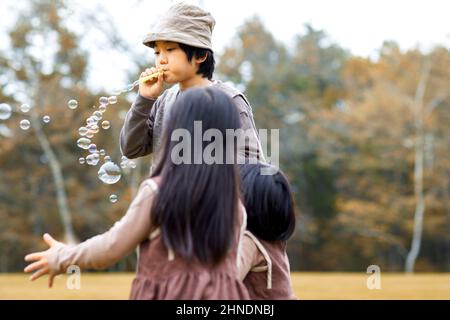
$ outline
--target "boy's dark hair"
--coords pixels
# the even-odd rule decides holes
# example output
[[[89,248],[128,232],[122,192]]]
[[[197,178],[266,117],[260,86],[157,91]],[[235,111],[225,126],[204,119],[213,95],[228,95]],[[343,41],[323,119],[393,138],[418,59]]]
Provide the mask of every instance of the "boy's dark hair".
[[[207,88],[194,88],[181,92],[174,104],[173,109],[169,116],[167,127],[164,131],[158,163],[151,177],[161,176],[161,184],[152,206],[151,213],[151,225],[160,227],[164,245],[187,260],[215,264],[224,259],[235,240],[234,229],[236,225],[239,199],[239,184],[238,169],[234,161],[229,165],[225,159],[235,153],[235,149],[230,147],[231,143],[237,146],[236,139],[229,141],[220,141],[219,147],[223,148],[223,164],[216,163],[208,164],[202,160],[200,164],[194,164],[195,152],[202,153],[211,142],[203,141],[201,150],[194,150],[194,143],[191,143],[191,149],[183,152],[187,152],[191,164],[185,163],[176,164],[172,159],[174,148],[181,142],[172,140],[172,132],[177,129],[188,130],[190,137],[194,137],[194,121],[201,121],[203,132],[212,128],[218,130],[225,138],[227,129],[240,129],[240,120],[239,115],[231,99],[224,93],[215,88]]]
[[[215,66],[215,61],[213,51],[206,49],[191,46],[186,44],[178,43],[180,47],[186,54],[189,62],[191,62],[193,57],[197,58],[201,58],[207,56],[206,60],[201,63],[197,72],[196,73],[201,75],[211,81],[214,72]]]
[[[247,213],[247,229],[259,238],[268,241],[275,241],[280,240],[285,241],[293,234],[295,227],[295,219],[294,203],[290,186],[284,174],[279,169],[275,175],[261,175],[261,169],[269,166],[265,164],[260,163],[256,164],[244,164],[240,166],[241,186],[241,192]]]

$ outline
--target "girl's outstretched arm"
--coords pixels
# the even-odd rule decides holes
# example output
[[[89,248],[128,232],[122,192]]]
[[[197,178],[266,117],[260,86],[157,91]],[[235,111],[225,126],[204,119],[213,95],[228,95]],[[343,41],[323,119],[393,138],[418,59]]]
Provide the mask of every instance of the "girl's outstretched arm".
[[[44,241],[48,244],[50,248],[45,251],[28,254],[25,258],[26,262],[36,261],[28,265],[24,270],[26,272],[31,272],[37,270],[31,277],[30,275],[30,280],[33,281],[45,274],[49,273],[48,286],[51,288],[53,284],[53,280],[56,275],[55,273],[51,273],[49,267],[48,263],[48,259],[49,251],[54,247],[58,245],[63,245],[63,244],[53,239],[50,235],[46,233],[43,237]]]
[[[150,220],[150,210],[155,192],[151,184],[146,180],[141,185],[137,195],[130,206],[127,212],[120,221],[116,222],[110,230],[100,235],[95,236],[77,245],[69,246],[55,240],[48,234],[44,235],[44,240],[49,246],[48,250],[29,254],[25,257],[25,261],[32,263],[25,268],[24,272],[30,272],[35,271],[30,280],[35,280],[44,275],[49,273],[49,288],[53,283],[53,278],[57,275],[65,272],[68,267],[72,265],[76,265],[82,269],[104,269],[112,265],[131,252],[143,241],[148,237],[151,229]]]

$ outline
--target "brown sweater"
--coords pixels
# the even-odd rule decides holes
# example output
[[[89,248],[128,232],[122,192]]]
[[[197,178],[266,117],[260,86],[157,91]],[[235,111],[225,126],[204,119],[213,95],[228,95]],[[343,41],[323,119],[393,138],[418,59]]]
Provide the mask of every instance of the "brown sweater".
[[[156,165],[155,161],[158,152],[163,129],[166,127],[167,116],[180,91],[179,85],[175,85],[165,91],[156,99],[147,99],[139,95],[137,97],[131,108],[127,114],[120,135],[120,145],[123,155],[131,159],[154,153],[152,168]],[[254,157],[265,163],[264,157],[254,121],[251,107],[244,95],[236,89],[229,85],[218,80],[213,80],[211,85],[226,93],[234,102],[240,114],[241,128],[247,131],[248,140],[239,152],[240,157]]]

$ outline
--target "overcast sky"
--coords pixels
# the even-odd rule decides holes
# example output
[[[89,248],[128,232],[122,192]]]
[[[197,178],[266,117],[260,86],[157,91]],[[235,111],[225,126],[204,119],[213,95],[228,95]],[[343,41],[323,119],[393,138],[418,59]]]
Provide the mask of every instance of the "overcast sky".
[[[354,54],[364,56],[374,55],[384,40],[395,40],[404,49],[418,46],[426,50],[437,44],[441,44],[450,47],[450,1],[444,0],[379,0],[375,1],[353,0],[321,0],[307,1],[279,0],[275,1],[261,0],[186,0],[186,2],[203,5],[206,10],[210,11],[216,20],[216,25],[213,35],[213,48],[219,54],[236,33],[237,28],[248,18],[256,14],[260,16],[268,28],[276,38],[288,45],[292,44],[293,35],[304,33],[304,23],[310,23],[314,28],[324,29],[335,42],[348,49]],[[113,17],[120,33],[133,45],[142,46],[141,42],[155,18],[176,1],[168,0],[92,0],[68,0],[74,9],[81,8],[105,10]],[[107,72],[110,82],[106,85],[107,89],[123,85],[124,71],[127,67],[126,57],[108,56],[105,52],[93,51],[92,54],[90,82],[97,87]],[[1,21],[7,21],[7,3],[16,7],[18,3],[25,4],[26,0],[15,1],[3,0],[0,3],[0,28],[4,26]],[[145,52],[143,59],[150,59],[152,52],[143,51]]]

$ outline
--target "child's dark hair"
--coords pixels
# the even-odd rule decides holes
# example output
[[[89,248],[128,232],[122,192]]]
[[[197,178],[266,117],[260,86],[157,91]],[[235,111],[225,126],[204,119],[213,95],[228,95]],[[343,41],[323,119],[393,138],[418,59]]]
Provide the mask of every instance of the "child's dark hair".
[[[269,166],[265,164],[259,163],[257,164],[244,164],[240,166],[241,186],[241,192],[247,213],[247,229],[259,238],[268,241],[286,240],[293,234],[295,227],[295,216],[294,203],[291,190],[289,183],[283,173],[279,169],[274,175],[261,175],[261,169]]]
[[[162,139],[162,148],[158,163],[151,176],[161,176],[161,184],[151,210],[151,225],[160,227],[164,244],[188,260],[196,259],[201,262],[216,264],[224,258],[233,244],[235,237],[234,229],[236,225],[239,199],[239,178],[237,166],[232,162],[223,161],[219,163],[207,164],[202,160],[200,164],[195,164],[194,143],[191,143],[191,150],[183,151],[188,153],[191,164],[172,160],[174,149],[180,142],[172,140],[172,133],[177,129],[187,130],[194,138],[194,121],[201,121],[203,132],[209,129],[217,129],[225,138],[227,129],[240,129],[240,120],[238,112],[230,98],[224,93],[215,88],[208,88],[194,88],[181,92],[173,106]],[[235,149],[228,148],[228,144],[236,143],[235,138],[232,142],[223,140],[220,146],[223,150],[223,156],[225,160]],[[209,142],[202,141],[202,154]]]
[[[197,72],[196,73],[201,75],[211,81],[214,72],[215,66],[215,61],[213,51],[206,49],[191,46],[186,44],[178,43],[180,47],[186,54],[189,62],[191,62],[193,57],[198,58],[202,58],[206,56],[206,60],[201,63]]]

